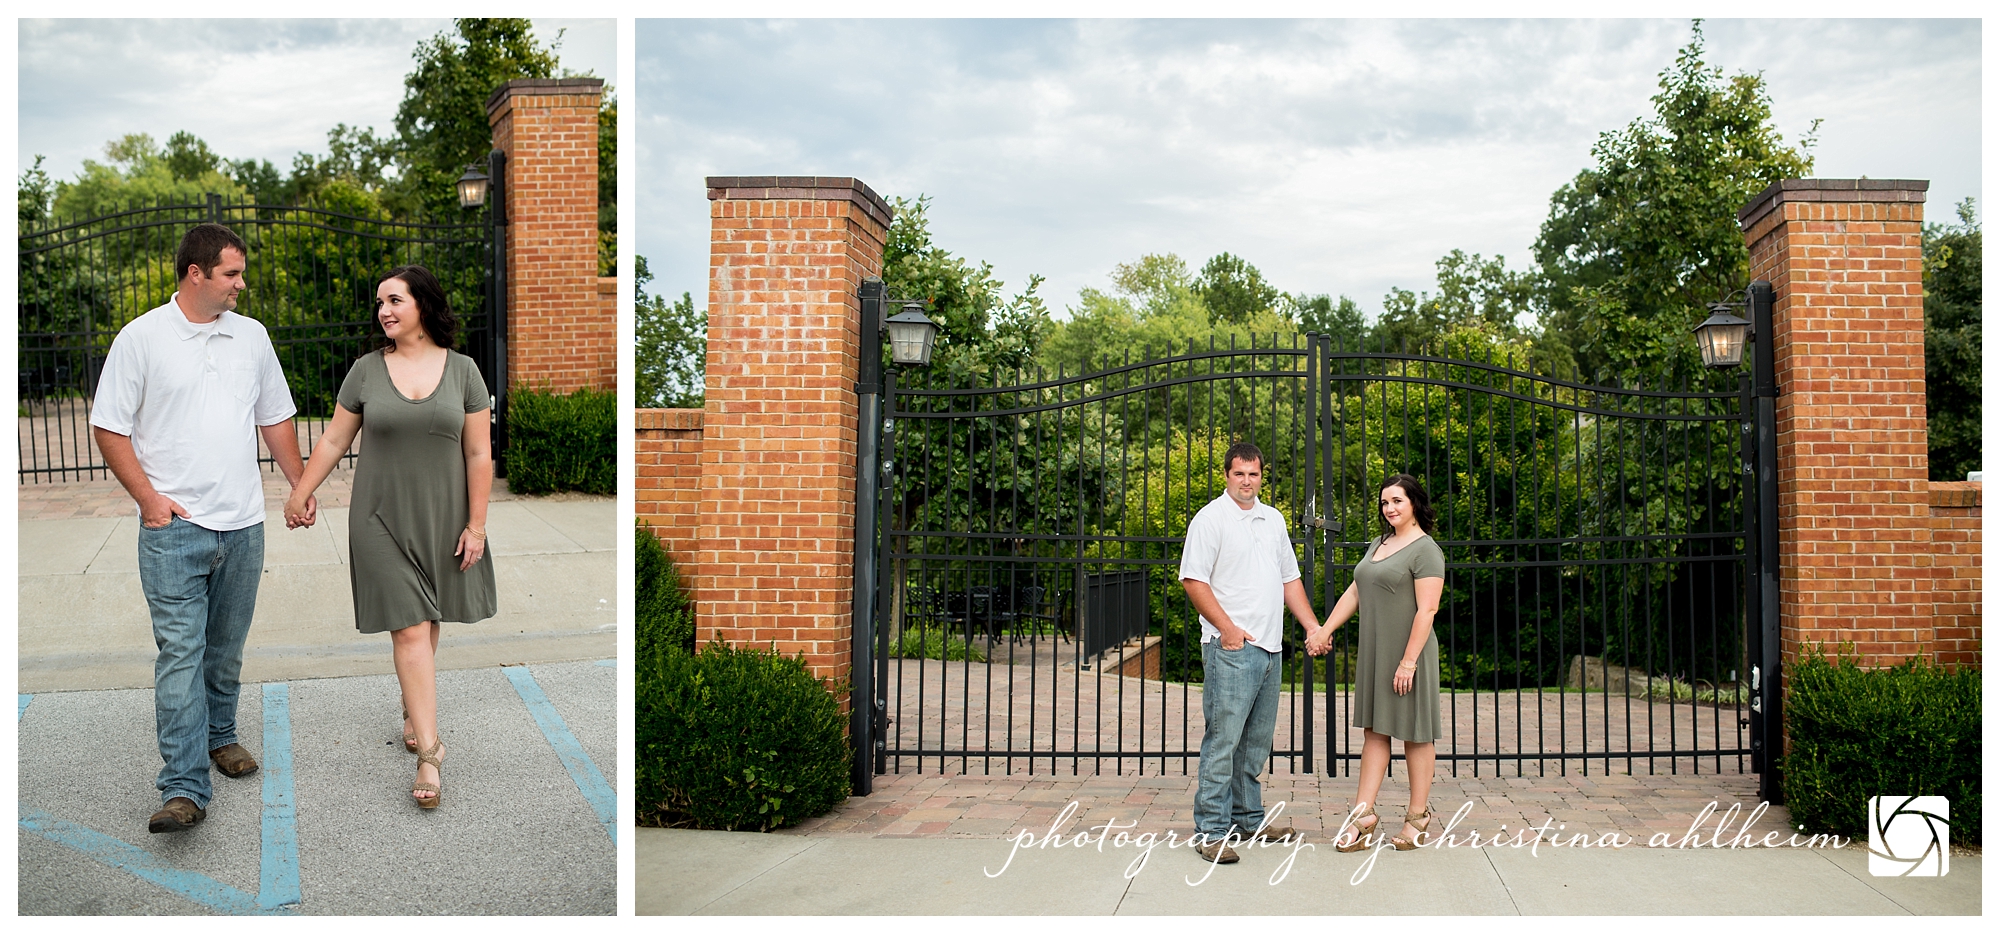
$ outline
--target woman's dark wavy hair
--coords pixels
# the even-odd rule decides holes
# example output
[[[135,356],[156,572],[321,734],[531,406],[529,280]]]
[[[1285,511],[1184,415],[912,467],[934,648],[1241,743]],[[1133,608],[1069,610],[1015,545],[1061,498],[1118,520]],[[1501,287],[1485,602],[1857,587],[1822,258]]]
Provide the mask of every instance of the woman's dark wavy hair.
[[[1410,501],[1413,513],[1423,531],[1430,535],[1434,530],[1436,522],[1436,513],[1430,503],[1430,498],[1418,480],[1411,475],[1399,473],[1391,476],[1381,483],[1377,490],[1385,490],[1392,486],[1401,488]],[[1378,519],[1385,533],[1394,534],[1394,529],[1382,515],[1378,506]]]
[[[443,287],[435,275],[424,266],[412,264],[395,268],[378,280],[378,284],[394,279],[402,281],[419,308],[421,326],[434,343],[446,349],[453,349],[460,325],[450,306]],[[394,352],[394,342],[378,331],[377,344],[388,352]]]

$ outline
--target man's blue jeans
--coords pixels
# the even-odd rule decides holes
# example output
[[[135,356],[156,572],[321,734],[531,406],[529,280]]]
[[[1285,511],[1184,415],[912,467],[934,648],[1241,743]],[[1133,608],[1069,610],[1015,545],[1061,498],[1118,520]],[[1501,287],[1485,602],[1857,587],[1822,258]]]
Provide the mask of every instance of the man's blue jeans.
[[[226,532],[212,531],[175,516],[165,528],[140,527],[138,561],[142,586],[149,605],[158,653],[155,671],[156,730],[163,767],[156,782],[163,799],[186,796],[205,810],[211,799],[209,751],[236,742],[236,719],[242,651],[252,620],[263,561],[263,524]]]
[[[1281,656],[1248,643],[1234,651],[1223,649],[1218,639],[1203,643],[1204,676],[1202,699],[1205,724],[1194,812],[1196,830],[1214,841],[1224,839],[1233,824],[1246,836],[1255,832],[1265,818],[1258,778],[1271,755],[1280,690]]]

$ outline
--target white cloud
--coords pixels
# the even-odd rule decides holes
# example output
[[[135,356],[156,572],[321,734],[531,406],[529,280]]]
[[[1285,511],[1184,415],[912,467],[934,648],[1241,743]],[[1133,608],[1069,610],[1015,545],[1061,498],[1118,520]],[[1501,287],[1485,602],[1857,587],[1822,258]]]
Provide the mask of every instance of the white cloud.
[[[638,251],[649,258],[658,292],[705,291],[707,232],[702,176],[748,174],[856,175],[886,195],[932,194],[937,242],[962,255],[990,262],[1015,287],[1038,272],[1055,307],[1074,300],[1078,287],[1101,284],[1112,265],[1147,252],[1174,251],[1195,264],[1224,249],[1249,259],[1287,290],[1350,294],[1372,309],[1389,286],[1429,287],[1434,259],[1456,247],[1525,263],[1552,191],[1586,165],[1596,135],[1650,113],[1657,74],[1689,36],[1685,21],[638,21]],[[1706,29],[1711,64],[1764,71],[1777,103],[1775,119],[1792,139],[1821,115],[1820,175],[1932,178],[1934,212],[1979,188],[1979,35],[1977,22],[1711,21]]]
[[[178,130],[193,132],[225,157],[266,159],[286,169],[296,152],[325,152],[327,131],[338,122],[391,134],[415,46],[451,25],[447,19],[313,20],[88,20],[22,20],[19,24],[19,157],[25,169],[37,154],[46,156],[45,169],[58,178],[73,178],[85,159],[102,160],[105,143],[129,133],[144,132],[161,141]],[[566,27],[561,52],[564,66],[609,78],[616,74],[616,20],[535,20],[536,37],[547,43]]]

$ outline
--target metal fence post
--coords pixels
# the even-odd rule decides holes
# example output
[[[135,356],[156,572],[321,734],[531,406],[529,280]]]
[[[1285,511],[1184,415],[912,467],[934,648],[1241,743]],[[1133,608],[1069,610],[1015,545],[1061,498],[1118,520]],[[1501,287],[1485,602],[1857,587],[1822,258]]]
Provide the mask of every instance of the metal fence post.
[[[857,457],[855,473],[855,532],[853,556],[850,735],[854,753],[851,782],[853,795],[870,795],[875,767],[875,734],[874,633],[876,620],[878,485],[880,453],[880,326],[884,286],[881,278],[867,276],[859,288],[860,344],[857,371]]]
[[[1773,289],[1769,282],[1758,280],[1747,289],[1754,331],[1754,389],[1756,416],[1758,566],[1760,609],[1760,659],[1752,678],[1760,712],[1753,709],[1753,718],[1762,719],[1763,766],[1759,774],[1760,800],[1783,803],[1781,761],[1785,744],[1781,704],[1782,658],[1779,569],[1778,490],[1775,427],[1775,400],[1781,390],[1776,381],[1773,315]]]

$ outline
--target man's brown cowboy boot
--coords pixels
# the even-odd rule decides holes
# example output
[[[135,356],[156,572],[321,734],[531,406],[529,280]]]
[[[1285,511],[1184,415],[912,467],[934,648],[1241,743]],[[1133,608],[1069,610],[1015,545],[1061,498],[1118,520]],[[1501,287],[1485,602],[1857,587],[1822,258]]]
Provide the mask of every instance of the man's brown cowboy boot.
[[[258,763],[239,743],[232,743],[211,751],[209,755],[216,768],[229,777],[236,778],[255,773],[259,767]]]
[[[191,799],[184,797],[175,797],[168,800],[161,809],[151,816],[148,827],[150,833],[177,832],[191,828],[205,818],[205,809],[198,807]]]

